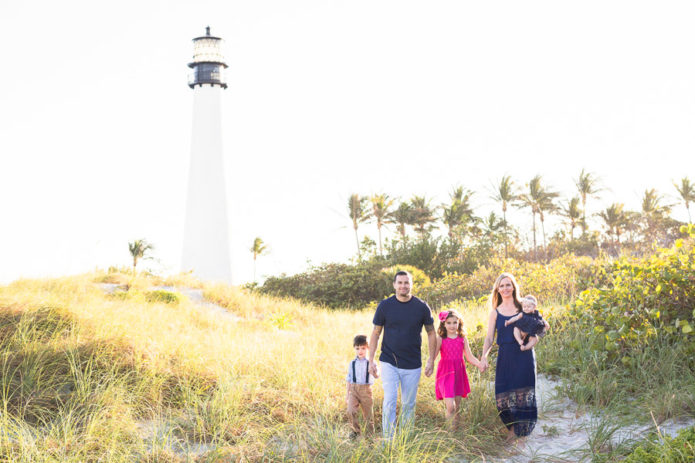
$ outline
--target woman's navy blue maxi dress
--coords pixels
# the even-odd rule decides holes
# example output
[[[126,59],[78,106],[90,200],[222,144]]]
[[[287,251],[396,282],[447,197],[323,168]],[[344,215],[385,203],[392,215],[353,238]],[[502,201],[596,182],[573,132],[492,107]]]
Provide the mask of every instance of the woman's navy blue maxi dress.
[[[513,334],[514,324],[505,327],[505,321],[512,317],[503,316],[497,311],[496,323],[498,351],[495,384],[496,403],[500,418],[509,430],[513,427],[516,436],[527,436],[533,431],[537,418],[537,408],[535,392],[536,374],[536,366],[534,350],[521,351],[520,347]]]

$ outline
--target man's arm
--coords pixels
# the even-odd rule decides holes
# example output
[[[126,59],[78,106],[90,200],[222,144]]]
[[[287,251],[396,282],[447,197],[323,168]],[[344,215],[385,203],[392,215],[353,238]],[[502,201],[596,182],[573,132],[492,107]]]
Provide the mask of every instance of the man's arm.
[[[369,355],[368,359],[369,363],[369,372],[376,378],[380,377],[379,376],[376,364],[374,361],[374,359],[379,339],[384,326],[374,325],[374,328],[370,336],[369,345]]]
[[[429,377],[433,371],[433,366],[434,360],[436,356],[437,350],[437,346],[436,333],[433,325],[425,325],[425,329],[427,333],[428,338],[429,356],[425,369],[425,376]]]

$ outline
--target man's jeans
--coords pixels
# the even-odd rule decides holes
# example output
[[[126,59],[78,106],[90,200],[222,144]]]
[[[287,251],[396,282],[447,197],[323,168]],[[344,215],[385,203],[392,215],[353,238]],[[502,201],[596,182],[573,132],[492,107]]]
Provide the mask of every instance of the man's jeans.
[[[382,383],[384,392],[384,396],[382,414],[382,426],[384,438],[388,439],[392,438],[396,425],[396,411],[399,383],[401,390],[401,401],[402,407],[400,421],[401,428],[412,423],[414,416],[415,404],[418,386],[421,374],[421,368],[413,369],[400,369],[386,362],[380,362]]]

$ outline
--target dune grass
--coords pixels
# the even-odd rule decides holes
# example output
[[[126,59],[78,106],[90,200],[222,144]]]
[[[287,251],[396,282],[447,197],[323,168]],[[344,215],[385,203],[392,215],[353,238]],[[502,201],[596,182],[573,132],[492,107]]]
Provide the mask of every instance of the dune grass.
[[[353,335],[370,331],[372,311],[333,310],[252,294],[225,286],[204,286],[205,298],[227,308],[237,319],[221,319],[180,295],[177,299],[148,297],[148,288],[162,281],[111,275],[108,282],[129,287],[108,295],[98,284],[106,281],[103,275],[93,274],[49,280],[20,280],[0,289],[0,461],[286,461],[440,461],[453,454],[472,459],[495,452],[503,430],[497,419],[490,387],[491,375],[470,371],[473,393],[464,402],[465,430],[454,435],[444,428],[443,405],[434,401],[434,378],[423,378],[418,396],[417,429],[389,446],[367,440],[349,441],[345,416],[345,370],[354,353],[351,344]],[[467,325],[473,329],[484,323],[485,309],[466,310]],[[378,385],[374,388],[377,428],[380,424],[382,392]],[[480,345],[481,329],[470,336]]]
[[[434,377],[423,377],[418,392],[415,429],[387,446],[379,440],[349,440],[345,409],[345,371],[354,353],[351,343],[355,333],[369,334],[374,310],[335,310],[260,295],[223,285],[190,284],[188,275],[163,279],[123,274],[94,274],[47,280],[21,280],[0,288],[0,461],[27,462],[81,462],[348,461],[361,462],[482,461],[506,451],[501,443],[505,431],[494,408],[493,369],[481,375],[475,368],[468,368],[472,392],[463,402],[464,430],[453,434],[445,428],[443,404],[434,400]],[[583,347],[581,334],[563,321],[564,307],[550,305],[543,313],[554,321],[553,331],[538,346],[539,369],[567,377],[566,393],[584,407],[600,407],[623,419],[638,419],[649,411],[662,418],[692,413],[695,381],[676,348],[665,346],[634,361],[645,368],[602,369],[600,354]],[[220,317],[182,295],[151,297],[151,286],[183,284],[202,289],[205,299],[226,308],[234,317]],[[484,305],[460,306],[474,354],[480,355],[488,311]],[[374,389],[376,425],[380,429],[382,390],[378,382]],[[121,288],[109,295],[99,283],[121,284]],[[599,460],[607,453],[598,446],[589,457]],[[423,360],[426,356],[426,343],[423,335]]]

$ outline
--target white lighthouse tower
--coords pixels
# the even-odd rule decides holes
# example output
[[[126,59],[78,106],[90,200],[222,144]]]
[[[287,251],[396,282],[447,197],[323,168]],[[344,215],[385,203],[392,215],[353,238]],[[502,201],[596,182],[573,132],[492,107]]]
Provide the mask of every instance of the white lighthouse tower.
[[[206,27],[206,35],[193,39],[194,56],[192,62],[187,65],[193,70],[189,78],[189,85],[193,90],[193,122],[191,146],[191,154],[182,259],[182,271],[191,271],[202,280],[231,282],[231,269],[227,204],[222,145],[221,122],[221,91],[227,87],[223,73],[227,66],[221,51],[222,38],[211,36],[209,27]]]

